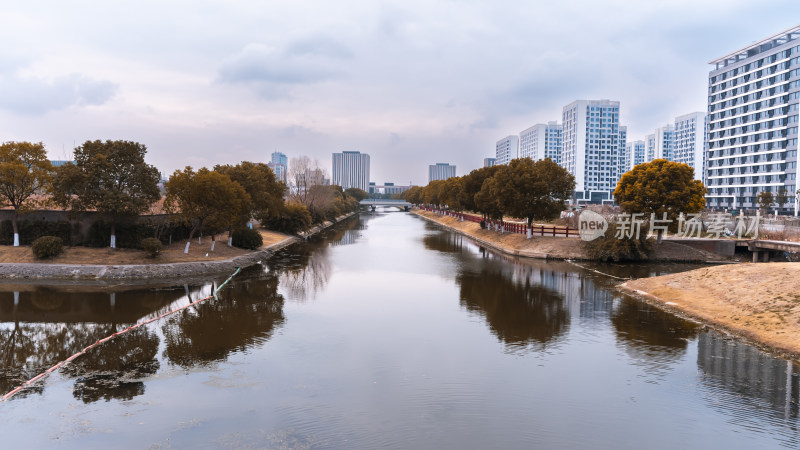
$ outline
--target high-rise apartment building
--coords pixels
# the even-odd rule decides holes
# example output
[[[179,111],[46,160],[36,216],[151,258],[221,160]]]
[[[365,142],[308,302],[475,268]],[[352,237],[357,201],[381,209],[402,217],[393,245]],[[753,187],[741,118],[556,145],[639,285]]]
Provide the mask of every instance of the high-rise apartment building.
[[[562,145],[562,127],[555,121],[551,121],[546,124],[537,124],[521,132],[519,138],[519,158],[528,157],[534,160],[539,160],[549,158],[553,161],[560,164]]]
[[[436,180],[445,180],[452,177],[456,177],[456,166],[445,163],[437,163],[433,165],[429,165],[429,182]]]
[[[646,150],[646,146],[645,141],[641,140],[637,140],[626,143],[626,149],[627,159],[628,157],[630,162],[627,166],[626,172],[630,170],[637,165],[645,162]]]
[[[496,165],[496,158],[484,158],[483,163],[483,167],[491,167],[495,165]]]
[[[280,152],[273,152],[271,156],[271,161],[267,165],[272,169],[275,174],[278,181],[282,181],[285,183],[287,182],[288,164],[288,159],[286,155]]]
[[[662,159],[673,160],[674,136],[674,129],[672,124],[668,124],[655,130],[655,144],[654,159]]]
[[[674,124],[674,132],[673,161],[687,164],[694,168],[694,176],[696,180],[701,180],[705,185],[706,179],[705,154],[706,116],[706,112],[696,112],[676,117]]]
[[[581,203],[595,203],[612,201],[612,193],[616,186],[619,176],[618,158],[620,153],[619,101],[601,100],[577,100],[564,107],[562,112],[563,146],[561,165],[574,175],[576,183],[575,200]]]
[[[630,170],[631,159],[627,152],[627,126],[619,126],[619,148],[617,160],[617,180],[625,173]]]
[[[506,165],[513,159],[518,157],[519,143],[519,138],[514,135],[510,135],[496,142],[496,158],[495,165]]]
[[[370,155],[356,151],[344,151],[340,153],[334,153],[332,160],[333,184],[341,186],[343,189],[356,188],[367,191],[369,185],[370,171]]]
[[[655,157],[656,151],[656,134],[648,134],[645,139],[646,151],[645,158],[645,162],[649,162],[657,158]]]
[[[789,203],[783,206],[793,207],[797,180],[798,103],[800,96],[800,26],[796,26],[710,62],[714,67],[709,73],[708,103],[707,206],[713,208],[757,208],[757,195],[763,191],[775,193],[782,188],[789,192]]]

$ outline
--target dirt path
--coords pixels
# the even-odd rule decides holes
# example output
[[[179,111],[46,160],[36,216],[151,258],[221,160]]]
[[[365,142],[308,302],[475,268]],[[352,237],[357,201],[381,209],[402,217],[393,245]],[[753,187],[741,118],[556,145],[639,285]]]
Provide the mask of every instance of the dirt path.
[[[797,283],[800,278],[800,263],[777,263],[741,264],[709,267],[681,273],[630,281],[620,285],[620,289],[667,309],[680,312],[772,349],[796,359],[800,356],[800,290]]]

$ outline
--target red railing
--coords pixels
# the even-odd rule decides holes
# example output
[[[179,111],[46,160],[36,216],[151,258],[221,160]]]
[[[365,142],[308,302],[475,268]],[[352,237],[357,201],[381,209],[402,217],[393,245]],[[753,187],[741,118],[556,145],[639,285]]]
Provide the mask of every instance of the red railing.
[[[575,237],[579,236],[578,230],[567,227],[537,225],[531,226],[531,234],[539,236],[552,236]],[[486,221],[486,227],[491,230],[495,230],[507,233],[527,234],[528,230],[527,224],[518,222],[514,222],[494,220],[491,219]],[[462,220],[472,222],[479,223],[484,219],[480,216],[439,209],[423,205],[420,209],[438,214],[456,218]]]

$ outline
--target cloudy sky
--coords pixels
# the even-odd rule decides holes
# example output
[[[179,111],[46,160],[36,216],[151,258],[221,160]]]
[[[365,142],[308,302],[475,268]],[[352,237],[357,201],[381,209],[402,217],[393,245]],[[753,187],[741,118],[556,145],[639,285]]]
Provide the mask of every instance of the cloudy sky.
[[[0,141],[23,140],[44,142],[52,159],[70,159],[74,147],[89,139],[135,139],[148,147],[148,161],[168,174],[187,165],[196,167],[247,160],[265,162],[276,149],[292,157],[306,155],[317,159],[330,171],[331,153],[349,149],[371,154],[373,181],[426,184],[428,163],[456,163],[459,175],[481,166],[483,157],[493,156],[496,140],[540,122],[560,119],[562,106],[576,99],[609,99],[621,101],[622,122],[629,126],[629,139],[638,139],[680,114],[705,110],[708,61],[797,24],[800,8],[798,0],[510,1],[256,1],[28,1],[0,3]]]

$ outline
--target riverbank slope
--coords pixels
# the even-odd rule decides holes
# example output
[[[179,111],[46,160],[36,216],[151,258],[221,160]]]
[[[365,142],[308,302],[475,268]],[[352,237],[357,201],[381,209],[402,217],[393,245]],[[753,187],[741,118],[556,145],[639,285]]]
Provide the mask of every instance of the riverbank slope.
[[[480,244],[509,255],[545,259],[562,259],[591,260],[583,246],[583,241],[577,238],[537,236],[527,239],[525,235],[499,232],[480,228],[479,224],[466,221],[462,222],[458,219],[422,210],[414,210],[413,212],[424,219],[434,222],[460,234],[466,235]],[[723,258],[717,255],[674,242],[665,241],[657,247],[650,261],[679,262],[718,262]]]
[[[797,288],[797,281],[800,277],[800,263],[775,263],[743,264],[708,267],[680,273],[629,281],[618,286],[622,291],[635,295],[662,308],[684,314],[796,359],[800,357],[800,294]]]

